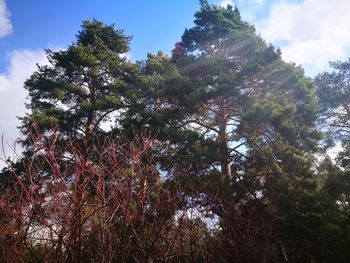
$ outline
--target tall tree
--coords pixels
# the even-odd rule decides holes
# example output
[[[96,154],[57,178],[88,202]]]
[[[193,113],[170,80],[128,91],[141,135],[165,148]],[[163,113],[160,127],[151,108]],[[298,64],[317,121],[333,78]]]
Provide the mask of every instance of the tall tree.
[[[81,31],[77,34],[75,42],[62,51],[47,51],[47,56],[50,63],[46,66],[39,66],[37,71],[25,83],[25,87],[28,91],[30,100],[26,107],[30,110],[28,115],[22,118],[22,131],[26,139],[22,141],[25,148],[25,157],[22,162],[24,169],[15,171],[25,178],[28,171],[25,170],[26,163],[31,162],[29,156],[36,156],[33,166],[40,165],[41,161],[52,158],[61,163],[57,168],[63,173],[67,171],[65,164],[80,162],[84,168],[89,168],[87,173],[81,174],[69,174],[69,185],[76,185],[74,197],[78,206],[71,210],[71,215],[75,220],[69,226],[70,231],[69,238],[72,243],[72,262],[82,262],[81,226],[84,221],[82,212],[85,206],[94,205],[95,192],[91,191],[88,196],[84,191],[84,185],[94,185],[94,169],[105,169],[94,162],[94,157],[102,149],[98,149],[94,146],[103,146],[94,143],[94,139],[105,134],[101,124],[111,119],[112,113],[117,113],[116,127],[120,128],[120,122],[129,106],[135,103],[136,96],[135,86],[138,70],[135,65],[127,61],[125,54],[129,49],[130,37],[125,36],[123,31],[115,29],[113,25],[109,26],[95,20],[83,22]],[[54,140],[63,146],[50,153],[45,150],[45,145],[39,145],[41,135],[49,146]],[[55,177],[49,166],[40,168],[43,175],[39,179],[43,184],[48,180]],[[70,151],[68,145],[73,144],[80,151],[80,155]],[[41,192],[46,193],[48,189],[42,188]]]
[[[173,51],[173,58],[179,69],[182,79],[183,85],[177,89],[174,97],[192,111],[181,125],[190,129],[194,127],[200,128],[202,136],[216,140],[218,154],[217,163],[224,178],[239,177],[239,160],[245,160],[249,151],[260,150],[260,156],[263,152],[264,145],[272,147],[271,142],[275,146],[285,142],[291,147],[300,147],[305,141],[310,149],[314,142],[312,127],[315,120],[314,116],[311,81],[305,79],[302,70],[282,61],[279,51],[268,45],[256,34],[254,27],[242,20],[238,10],[230,6],[224,8],[210,5],[205,1],[201,1],[201,9],[195,15],[195,26],[190,29],[186,29],[182,37],[182,41],[178,43]],[[269,153],[269,159],[275,153],[284,149],[282,148]],[[174,95],[170,86],[168,94]]]
[[[291,225],[286,226],[287,230],[279,228],[281,221],[275,223],[273,218],[284,218],[289,222],[293,217],[287,211],[309,197],[317,191],[317,181],[311,168],[312,152],[316,150],[316,143],[320,135],[315,128],[316,117],[314,92],[311,80],[306,78],[302,69],[282,60],[279,51],[265,43],[256,33],[254,27],[243,21],[238,10],[230,6],[224,8],[210,5],[205,1],[201,1],[201,8],[195,15],[194,27],[185,30],[181,42],[177,43],[173,52],[173,60],[177,64],[180,76],[173,86],[165,85],[169,99],[175,100],[186,109],[187,115],[177,127],[198,132],[199,137],[216,142],[211,149],[215,154],[207,174],[198,185],[205,185],[203,198],[207,197],[213,212],[219,216],[223,235],[233,237],[236,243],[247,243],[246,238],[238,228],[233,226],[250,220],[251,212],[257,207],[261,208],[260,213],[271,219],[262,237],[257,227],[251,240],[264,251],[277,248],[280,253],[291,248],[284,245],[288,239],[285,234],[291,229]],[[243,251],[250,251],[249,247],[237,247],[227,244],[227,250],[236,251],[238,255]],[[262,258],[267,255],[262,251],[258,256]],[[293,195],[297,196],[292,201],[287,198]],[[289,206],[281,200],[287,200],[291,202]],[[273,243],[272,239],[281,241],[281,246],[278,242]],[[252,257],[247,253],[248,258],[252,261]],[[271,228],[274,233],[270,236]]]

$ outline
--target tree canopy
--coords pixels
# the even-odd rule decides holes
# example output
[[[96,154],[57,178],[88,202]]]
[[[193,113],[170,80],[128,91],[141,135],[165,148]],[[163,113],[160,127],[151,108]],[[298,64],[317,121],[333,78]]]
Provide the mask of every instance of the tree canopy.
[[[39,66],[38,70],[24,84],[29,93],[30,101],[26,107],[33,112],[23,119],[23,134],[29,133],[26,129],[31,122],[36,122],[42,131],[50,130],[54,125],[58,125],[60,129],[60,135],[72,138],[86,138],[103,132],[102,124],[107,121],[111,113],[117,111],[121,112],[131,104],[135,98],[134,93],[137,69],[133,64],[128,62],[125,56],[129,49],[129,42],[131,38],[124,35],[122,30],[115,30],[113,25],[107,26],[96,20],[83,22],[82,29],[76,36],[76,41],[65,50],[61,51],[46,50],[50,64],[46,66]]]

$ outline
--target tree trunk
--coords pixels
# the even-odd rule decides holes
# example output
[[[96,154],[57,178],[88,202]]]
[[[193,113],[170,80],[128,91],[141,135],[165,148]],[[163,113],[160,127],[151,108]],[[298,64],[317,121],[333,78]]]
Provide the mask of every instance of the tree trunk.
[[[86,125],[85,136],[87,140],[89,139],[94,128],[93,125],[94,125],[93,122],[94,114],[93,110],[88,111],[88,115]],[[95,76],[93,76],[91,80],[91,83],[89,88],[90,90],[90,103],[93,104],[96,102],[96,97],[97,81],[97,77]]]
[[[219,156],[221,171],[223,175],[224,178],[230,178],[231,176],[231,169],[230,160],[227,137],[227,128],[226,115],[225,102],[225,98],[221,96],[221,97],[218,98],[218,112],[217,117],[219,129],[218,139],[219,147]]]
[[[87,116],[87,120],[85,130],[85,139],[87,148],[84,157],[82,161],[82,174],[76,175],[77,176],[75,184],[75,198],[74,202],[75,208],[74,208],[71,226],[72,227],[70,237],[72,243],[74,244],[72,250],[71,262],[82,262],[82,245],[81,241],[82,231],[82,209],[84,202],[83,197],[84,195],[86,178],[89,165],[89,158],[90,140],[92,133],[94,129],[94,111],[90,110]],[[90,94],[90,103],[92,104],[96,103],[97,77],[93,75],[91,78],[91,82],[89,86]]]

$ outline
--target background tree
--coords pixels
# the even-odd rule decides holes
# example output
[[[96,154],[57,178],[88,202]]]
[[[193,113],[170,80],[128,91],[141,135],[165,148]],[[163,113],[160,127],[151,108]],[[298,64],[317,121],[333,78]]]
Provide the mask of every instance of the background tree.
[[[320,114],[319,119],[321,124],[323,124],[323,128],[326,128],[330,137],[340,139],[347,139],[350,131],[350,114],[349,95],[350,97],[349,88],[349,79],[350,63],[349,61],[343,62],[338,61],[336,62],[331,62],[330,65],[333,70],[332,72],[325,72],[318,75],[315,79],[315,85],[317,90],[318,104]]]
[[[319,260],[330,257],[334,254],[327,249],[330,248],[337,253],[337,259],[341,262],[346,262],[348,257],[349,232],[348,226],[349,218],[349,195],[350,197],[349,176],[349,119],[349,73],[350,66],[349,61],[342,62],[330,62],[333,72],[325,72],[318,75],[314,80],[318,104],[318,117],[320,129],[324,131],[325,135],[324,142],[324,150],[336,144],[341,145],[336,154],[336,158],[332,160],[327,156],[319,165],[317,172],[321,180],[322,206],[323,216],[321,217],[323,220],[322,228],[319,232],[324,235],[318,239],[325,240],[329,240],[328,248],[324,247]]]

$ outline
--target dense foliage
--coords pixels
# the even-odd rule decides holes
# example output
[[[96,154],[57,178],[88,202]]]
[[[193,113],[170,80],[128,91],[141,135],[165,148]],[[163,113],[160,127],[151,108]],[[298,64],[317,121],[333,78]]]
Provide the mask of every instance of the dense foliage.
[[[49,66],[40,66],[24,84],[29,93],[28,114],[21,118],[23,157],[1,171],[0,214],[0,257],[6,262],[347,262],[350,256],[350,219],[349,134],[350,128],[349,81],[350,63],[333,62],[334,72],[321,74],[313,81],[305,76],[301,68],[283,61],[279,50],[266,43],[232,6],[225,8],[211,5],[202,0],[192,28],[186,29],[180,41],[176,43],[171,56],[162,53],[148,54],[146,60],[133,63],[125,57],[131,39],[120,30],[96,20],[84,21],[75,41],[64,51],[47,51]],[[334,143],[341,143],[343,148],[336,160],[319,157],[321,152]]]

